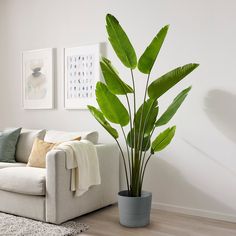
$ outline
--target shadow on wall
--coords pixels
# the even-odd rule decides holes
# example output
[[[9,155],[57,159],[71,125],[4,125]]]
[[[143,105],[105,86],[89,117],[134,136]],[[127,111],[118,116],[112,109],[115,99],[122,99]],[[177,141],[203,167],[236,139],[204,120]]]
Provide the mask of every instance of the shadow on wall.
[[[212,156],[210,155],[199,147],[193,144],[186,139],[182,138],[183,141],[188,145],[206,158],[218,165],[222,168],[223,168],[235,176],[236,176],[236,171],[233,170],[228,168],[224,163],[219,161]]]
[[[232,197],[229,197],[229,201],[224,198],[224,193],[219,196],[214,193],[216,192],[221,193],[221,189],[227,190],[230,192],[230,186],[223,186],[225,182],[217,183],[219,182],[212,183],[214,173],[211,172],[211,176],[209,176],[208,168],[204,168],[196,172],[183,174],[181,170],[182,166],[176,167],[174,163],[183,161],[183,159],[178,157],[173,151],[168,154],[166,153],[159,158],[153,156],[151,159],[146,172],[143,189],[147,191],[151,191],[153,194],[153,203],[168,205],[187,209],[195,209],[197,214],[199,210],[203,213],[205,211],[214,212],[220,214],[231,215],[235,220],[236,212],[236,205],[231,202]],[[204,162],[201,164],[208,163],[210,168],[214,168],[216,164],[221,167],[223,172],[228,172],[229,169],[217,161],[199,148],[184,140],[178,143],[181,149],[187,150],[187,145],[199,154]],[[120,156],[120,161],[119,165],[120,171],[120,189],[125,191],[126,187],[125,175],[122,158]],[[190,157],[184,165],[190,168],[194,168],[193,161]],[[206,187],[205,180],[214,185],[210,188]],[[235,172],[229,170],[234,178],[235,176]],[[196,176],[197,172],[201,177]],[[171,158],[168,162],[169,156],[170,154]],[[207,162],[203,160],[207,157]],[[172,158],[176,160],[173,162]],[[203,180],[204,184],[202,184]]]
[[[207,94],[204,101],[205,107],[205,111],[211,121],[220,132],[225,136],[231,140],[236,143],[236,95],[226,91],[218,89],[213,89],[215,90],[210,90]]]
[[[188,181],[186,176],[183,176],[181,172],[170,163],[162,159],[153,159],[151,165],[154,167],[147,170],[147,174],[144,185],[145,190],[153,192],[155,201],[158,203],[162,203],[185,208],[189,208],[206,211],[204,210],[212,211],[213,208],[215,212],[221,212],[222,214],[226,214],[235,215],[236,209],[232,206],[227,205],[226,203],[219,200],[212,194],[208,193],[208,189],[202,190],[197,187],[193,185]]]

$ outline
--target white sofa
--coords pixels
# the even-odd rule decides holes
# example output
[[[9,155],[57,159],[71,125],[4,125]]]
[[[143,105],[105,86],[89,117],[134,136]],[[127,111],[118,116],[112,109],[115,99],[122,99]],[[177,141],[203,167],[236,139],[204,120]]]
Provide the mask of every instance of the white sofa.
[[[70,133],[55,131],[47,131],[44,141],[54,142],[63,141],[73,136],[80,136],[93,142],[96,146],[99,162],[101,177],[101,185],[91,187],[86,193],[79,197],[74,196],[74,193],[70,191],[70,186],[71,170],[66,170],[65,165],[66,157],[64,152],[56,149],[49,152],[46,157],[46,169],[41,168],[27,167],[26,166],[28,156],[21,156],[24,152],[22,148],[29,148],[31,142],[30,137],[24,136],[24,132],[33,132],[35,131],[23,131],[19,138],[16,153],[16,163],[6,163],[0,162],[0,211],[30,218],[42,221],[58,224],[68,220],[117,202],[117,193],[119,189],[119,152],[115,144],[97,144],[98,135],[97,132]]]

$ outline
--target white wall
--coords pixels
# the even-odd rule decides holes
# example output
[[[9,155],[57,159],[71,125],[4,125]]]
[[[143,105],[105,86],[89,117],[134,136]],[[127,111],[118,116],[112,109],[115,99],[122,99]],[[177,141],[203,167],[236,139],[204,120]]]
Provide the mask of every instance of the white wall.
[[[2,112],[3,104],[3,99],[2,93],[3,89],[3,70],[5,65],[3,56],[4,46],[6,42],[6,36],[4,28],[5,16],[6,16],[5,11],[5,1],[1,1],[3,2],[0,2],[0,37],[0,72],[1,73],[0,80],[0,107]],[[3,115],[1,111],[0,116],[0,124],[2,124],[3,120]]]
[[[167,39],[156,64],[157,68],[153,73],[153,78],[177,66],[191,62],[200,62],[200,68],[174,89],[160,101],[163,110],[173,98],[175,94],[188,85],[193,83],[193,90],[184,105],[171,123],[177,125],[177,134],[173,143],[167,150],[159,154],[159,158],[153,158],[146,175],[145,188],[153,192],[154,206],[163,208],[236,221],[236,113],[235,109],[236,97],[235,67],[236,37],[236,28],[233,24],[236,20],[236,2],[232,0],[224,1],[203,0],[195,1],[182,0],[178,1],[164,0],[135,1],[85,0],[44,0],[38,1],[34,0],[0,0],[1,15],[0,28],[1,35],[0,46],[1,50],[0,59],[0,90],[1,101],[0,128],[8,126],[22,126],[32,128],[42,128],[66,130],[79,130],[98,129],[101,133],[101,141],[107,141],[111,140],[90,115],[87,111],[68,111],[63,109],[63,91],[62,48],[107,41],[105,27],[105,15],[109,12],[116,16],[129,34],[131,40],[137,49],[138,56],[142,53],[147,44],[163,25],[170,24],[170,29]],[[22,109],[21,102],[20,76],[21,72],[20,52],[23,50],[45,48],[50,47],[58,48],[57,54],[56,87],[57,98],[55,110],[47,111],[26,111]],[[123,67],[114,54],[109,45],[107,54],[118,68],[128,83],[130,80],[128,71]],[[145,79],[140,74],[136,74],[139,86],[140,102]]]

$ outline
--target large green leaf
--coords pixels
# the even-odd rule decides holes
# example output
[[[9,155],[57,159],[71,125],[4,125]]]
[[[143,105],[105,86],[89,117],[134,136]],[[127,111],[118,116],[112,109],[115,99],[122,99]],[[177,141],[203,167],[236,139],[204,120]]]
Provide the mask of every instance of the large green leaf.
[[[137,148],[138,141],[138,133],[136,130],[135,135],[136,138],[134,139],[134,130],[132,129],[128,134],[127,138],[127,142],[129,146],[129,147],[134,148],[134,146],[136,146],[137,149],[138,147]],[[143,139],[142,145],[142,149],[140,150],[144,151],[148,150],[150,147],[151,142],[150,137],[150,135],[145,135]],[[134,145],[134,140],[136,144]]]
[[[167,109],[157,121],[155,124],[157,126],[161,126],[167,124],[175,114],[187,96],[189,91],[191,90],[191,86],[190,86],[177,95],[171,104]]]
[[[124,106],[117,97],[117,96],[113,94],[110,92],[105,84],[101,82],[97,82],[96,89],[96,95],[97,101],[102,112],[106,118],[110,121],[114,123],[119,124],[122,126],[126,126],[129,122],[129,115],[125,107]]]
[[[157,152],[162,150],[170,143],[174,136],[176,128],[176,126],[172,126],[174,127],[168,128],[157,136],[155,140],[152,142],[151,151],[152,153]]]
[[[116,18],[110,14],[107,14],[106,19],[106,21],[107,25],[106,25],[108,36],[109,34],[109,40],[115,52],[123,64],[127,67],[133,69],[137,66],[137,59],[135,51],[129,39]]]
[[[120,95],[129,93],[133,93],[133,89],[128,85],[121,80],[116,70],[112,65],[110,61],[104,57],[103,57],[100,62],[100,64],[104,79],[106,83],[109,90],[114,94],[118,94]]]
[[[200,65],[198,64],[188,64],[181,67],[179,67],[165,74],[156,80],[151,83],[148,88],[148,94],[150,98],[155,99],[159,98],[162,95],[180,81],[190,73],[196,68]]]
[[[140,129],[140,135],[142,135],[144,126],[145,124],[145,130],[144,134],[146,135],[150,134],[150,133],[152,130],[156,121],[156,118],[159,110],[157,104],[158,106],[157,100],[149,99],[143,103],[139,108],[135,116],[134,123],[135,123],[136,133],[138,133]],[[142,114],[143,111],[143,116]]]
[[[159,110],[157,100],[148,99],[148,100],[143,103],[139,108],[136,114],[134,119],[135,133],[135,139],[134,136],[134,129],[132,129],[129,133],[127,138],[128,144],[129,146],[133,148],[135,147],[140,149],[141,142],[142,142],[142,146],[141,150],[144,151],[149,149],[151,143],[150,138],[150,134],[155,124],[156,118]],[[144,127],[146,129],[143,131]],[[134,146],[134,142],[135,140],[135,144]],[[143,116],[142,114],[143,111]]]
[[[91,113],[95,118],[108,132],[109,133],[116,139],[119,137],[117,130],[112,127],[111,126],[106,120],[103,115],[102,112],[95,108],[95,107],[88,105],[88,108]]]
[[[146,74],[149,74],[151,71],[157,57],[159,53],[166,36],[169,27],[167,24],[166,26],[162,28],[154,38],[150,44],[146,49],[140,58],[138,62],[138,69],[142,72]]]

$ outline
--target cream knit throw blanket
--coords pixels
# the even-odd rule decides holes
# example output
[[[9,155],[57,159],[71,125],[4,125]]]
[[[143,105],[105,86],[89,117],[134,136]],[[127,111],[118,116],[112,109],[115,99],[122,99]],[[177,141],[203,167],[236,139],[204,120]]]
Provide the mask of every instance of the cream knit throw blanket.
[[[71,191],[75,191],[75,196],[80,196],[86,192],[91,186],[101,184],[101,179],[100,174],[99,163],[96,149],[94,145],[89,141],[85,140],[79,141],[73,141],[63,142],[62,144],[58,145],[56,149],[63,150],[66,154],[66,168],[71,170]]]

